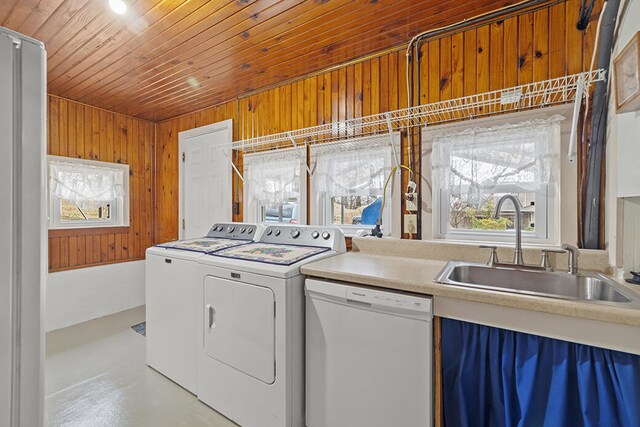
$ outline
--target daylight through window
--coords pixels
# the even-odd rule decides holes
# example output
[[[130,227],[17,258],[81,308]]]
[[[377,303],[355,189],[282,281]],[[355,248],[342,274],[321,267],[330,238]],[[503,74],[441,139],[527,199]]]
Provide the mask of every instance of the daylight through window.
[[[117,164],[69,158],[49,156],[50,228],[119,226],[128,225],[128,165]]]
[[[294,150],[280,150],[276,151],[244,155],[244,178],[249,194],[249,204],[254,211],[250,213],[250,217],[256,218],[258,222],[269,222],[298,223],[300,219],[300,213],[301,161],[298,153]]]
[[[560,115],[546,120],[536,120],[493,127],[468,129],[464,131],[434,136],[431,162],[433,178],[433,195],[435,229],[441,237],[464,239],[472,236],[490,238],[513,232],[515,222],[515,208],[511,202],[506,202],[498,218],[494,218],[494,211],[499,198],[506,194],[512,194],[520,200],[523,237],[544,240],[550,239],[550,209],[556,196],[557,178],[559,171]]]
[[[393,152],[388,135],[345,142],[322,144],[312,147],[311,151],[314,187],[317,196],[320,220],[327,225],[337,225],[347,229],[370,228],[377,223],[381,213],[383,192],[385,181],[392,167]],[[382,226],[386,233],[390,232],[391,197],[388,198],[389,203],[382,214]],[[393,136],[398,151],[398,136]],[[387,196],[392,193],[389,187]]]

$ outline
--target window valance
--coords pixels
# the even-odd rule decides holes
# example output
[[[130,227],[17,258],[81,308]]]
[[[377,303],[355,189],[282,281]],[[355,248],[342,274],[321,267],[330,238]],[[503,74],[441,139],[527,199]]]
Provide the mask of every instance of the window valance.
[[[98,202],[109,202],[114,200],[118,197],[124,196],[123,177],[123,170],[119,168],[114,168],[103,166],[96,166],[78,163],[68,163],[60,161],[49,161],[49,168],[50,177],[49,186],[50,193],[61,199],[69,200],[77,204],[89,201]]]
[[[557,115],[544,120],[532,120],[514,124],[469,129],[459,132],[440,134],[433,136],[433,152],[431,158],[432,171],[435,188],[446,188],[452,194],[467,194],[467,200],[480,202],[485,194],[493,192],[501,185],[515,185],[524,191],[537,191],[542,185],[557,181],[559,169],[560,151],[560,122],[565,118]]]
[[[316,191],[336,196],[377,196],[382,194],[385,180],[392,167],[392,158],[393,154],[388,135],[359,139],[355,141],[319,144],[311,147],[311,168],[313,172],[313,179]],[[395,134],[393,139],[399,154],[399,135]]]
[[[286,149],[245,155],[243,159],[245,184],[248,188],[250,198],[261,202],[280,203],[298,197],[300,193],[300,172],[301,161],[298,153],[292,149]]]

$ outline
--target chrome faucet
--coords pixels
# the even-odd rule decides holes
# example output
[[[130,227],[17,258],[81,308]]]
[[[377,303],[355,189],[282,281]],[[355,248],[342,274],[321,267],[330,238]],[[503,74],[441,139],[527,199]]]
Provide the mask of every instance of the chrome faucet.
[[[494,216],[495,219],[498,219],[503,204],[505,200],[511,200],[515,208],[515,229],[516,237],[514,255],[514,259],[513,264],[518,265],[524,265],[521,236],[521,215],[520,202],[515,196],[511,195],[503,195],[499,200],[496,206]]]
[[[580,252],[578,248],[572,245],[565,243],[563,243],[561,247],[568,252],[568,269],[569,273],[574,274],[574,275],[578,273],[578,259]]]

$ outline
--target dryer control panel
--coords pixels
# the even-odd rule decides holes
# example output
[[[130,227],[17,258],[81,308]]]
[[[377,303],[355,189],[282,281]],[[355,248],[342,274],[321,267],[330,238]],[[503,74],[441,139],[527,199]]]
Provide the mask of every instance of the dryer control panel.
[[[326,227],[302,225],[282,225],[267,225],[258,242],[269,243],[290,244],[328,248],[339,252],[346,252],[346,247],[344,233],[339,227]]]
[[[258,224],[244,223],[234,223],[216,223],[208,232],[207,237],[212,238],[224,238],[244,240],[254,240],[259,238],[264,227]]]

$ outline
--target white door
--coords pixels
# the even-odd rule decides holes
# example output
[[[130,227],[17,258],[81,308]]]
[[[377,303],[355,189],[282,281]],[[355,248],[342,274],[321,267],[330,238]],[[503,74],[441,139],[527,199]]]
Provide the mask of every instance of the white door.
[[[229,161],[230,157],[229,150],[220,150],[221,145],[229,144],[232,140],[232,120],[221,122],[179,133],[180,151],[180,238],[185,239],[205,236],[214,223],[232,221],[232,170]]]
[[[225,364],[267,384],[272,384],[275,380],[275,295],[270,288],[237,282],[207,275],[204,281],[204,329],[205,351],[207,355]]]

